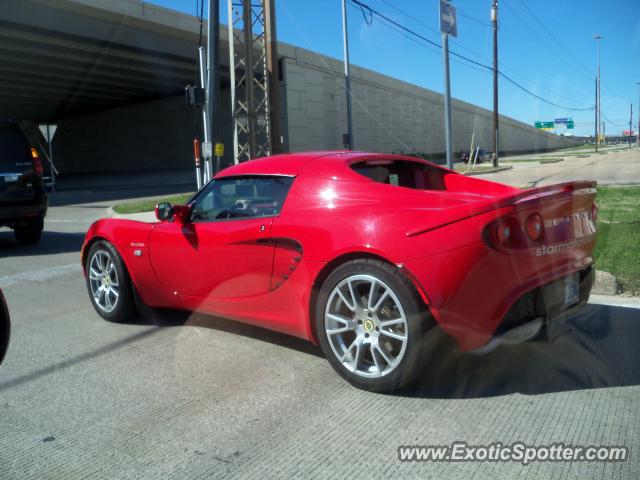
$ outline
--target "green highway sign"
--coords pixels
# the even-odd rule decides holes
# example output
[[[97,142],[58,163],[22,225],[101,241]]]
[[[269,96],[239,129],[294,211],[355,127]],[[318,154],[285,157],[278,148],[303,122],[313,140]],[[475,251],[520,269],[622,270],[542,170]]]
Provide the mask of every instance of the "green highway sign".
[[[574,121],[572,120],[568,120],[570,121],[567,121],[566,125],[567,129],[574,129]]]
[[[555,128],[555,124],[553,121],[547,122],[536,121],[535,124],[535,128],[544,129],[551,129]]]

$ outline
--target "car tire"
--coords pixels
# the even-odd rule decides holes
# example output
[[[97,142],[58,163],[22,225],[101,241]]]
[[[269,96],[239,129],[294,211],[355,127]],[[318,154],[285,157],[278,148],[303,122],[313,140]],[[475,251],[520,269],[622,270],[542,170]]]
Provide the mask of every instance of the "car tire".
[[[14,229],[14,233],[16,240],[19,245],[33,245],[38,243],[41,237],[42,232],[44,228],[44,219],[40,218],[39,220],[31,221],[24,225],[17,225]]]
[[[88,253],[85,268],[85,273],[87,288],[93,307],[102,318],[114,322],[122,322],[131,320],[135,314],[135,307],[132,284],[130,276],[122,259],[113,245],[107,241],[99,240],[92,245]]]
[[[435,324],[432,316],[409,279],[396,266],[374,259],[357,259],[342,264],[329,274],[319,290],[314,312],[316,335],[324,354],[334,369],[352,385],[365,390],[379,392],[390,392],[408,385],[415,381],[423,370],[428,356],[426,336]]]
[[[3,295],[0,290],[0,365],[4,358],[8,348],[10,336],[10,318],[8,309]]]

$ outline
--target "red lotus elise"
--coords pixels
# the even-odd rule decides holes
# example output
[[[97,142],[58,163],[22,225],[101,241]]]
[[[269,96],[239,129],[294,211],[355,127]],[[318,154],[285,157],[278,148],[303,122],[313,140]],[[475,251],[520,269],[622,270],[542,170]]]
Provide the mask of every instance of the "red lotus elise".
[[[540,335],[548,321],[587,302],[595,275],[592,254],[596,239],[595,182],[579,181],[524,190],[460,174],[414,157],[356,152],[317,152],[274,156],[235,165],[219,173],[184,206],[161,204],[156,208],[156,224],[120,219],[103,219],[90,226],[81,254],[90,299],[101,317],[119,322],[134,314],[136,295],[146,306],[192,310],[222,316],[290,334],[318,343],[336,372],[358,387],[378,391],[394,390],[417,378],[429,352],[424,338],[435,325],[454,338],[462,351],[488,351],[500,343],[517,343]]]

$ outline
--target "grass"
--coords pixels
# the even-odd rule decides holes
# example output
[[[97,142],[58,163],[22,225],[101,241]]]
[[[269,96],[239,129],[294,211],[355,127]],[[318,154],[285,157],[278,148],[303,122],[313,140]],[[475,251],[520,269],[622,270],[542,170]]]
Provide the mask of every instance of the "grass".
[[[183,194],[163,197],[147,199],[119,204],[114,206],[113,209],[117,214],[128,214],[152,211],[158,203],[167,202],[178,205],[186,203],[193,195],[193,193],[186,193],[188,194]]]
[[[595,251],[596,266],[600,270],[607,271],[615,275],[626,291],[636,295],[640,293],[640,187],[599,187],[596,201],[599,207],[598,220],[598,239]]]

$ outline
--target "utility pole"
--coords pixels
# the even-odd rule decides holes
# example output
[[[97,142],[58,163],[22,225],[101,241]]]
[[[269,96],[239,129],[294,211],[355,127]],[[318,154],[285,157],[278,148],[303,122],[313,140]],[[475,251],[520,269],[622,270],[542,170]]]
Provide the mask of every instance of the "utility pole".
[[[269,77],[268,89],[269,89],[268,95],[270,108],[269,112],[270,116],[270,120],[269,125],[271,129],[270,135],[271,141],[271,154],[281,153],[283,149],[283,142],[280,131],[279,114],[280,109],[279,100],[279,68],[277,48],[275,0],[263,0],[264,4],[265,32],[265,45],[267,69]]]
[[[491,11],[491,20],[493,31],[493,150],[494,154],[493,161],[493,166],[497,167],[499,162],[498,145],[499,138],[498,131],[499,127],[498,106],[498,27],[497,23],[498,9],[498,4],[497,0],[493,0]]]
[[[629,129],[630,133],[629,134],[629,148],[631,148],[632,139],[633,133],[632,127],[633,121],[633,105],[631,101],[630,106],[630,112]]]
[[[354,140],[352,118],[351,89],[350,64],[349,57],[348,37],[346,0],[342,0],[342,15],[343,37],[344,61],[345,86],[346,92],[347,127],[347,138],[344,146],[349,150],[354,150]]]
[[[208,5],[207,52],[207,72],[206,103],[205,107],[207,110],[210,123],[209,127],[210,131],[209,137],[212,144],[220,135],[219,106],[219,98],[220,82],[219,67],[220,63],[219,54],[219,0],[209,0]],[[206,159],[209,174],[207,181],[213,177],[212,168],[212,159],[210,154]]]
[[[594,140],[595,152],[599,151],[598,150],[598,80],[596,75],[595,82],[595,107],[594,112],[595,116],[594,121]]]
[[[597,102],[596,107],[597,111],[598,123],[601,129],[602,123],[601,102],[601,86],[600,63],[600,40],[604,38],[599,34],[595,34],[594,38],[597,44],[597,96],[596,98]],[[601,134],[601,130],[598,133],[598,140],[596,143],[596,152],[597,150],[597,146],[599,142],[599,138]]]
[[[639,88],[638,89],[639,94],[638,101],[638,111],[637,109],[638,115],[638,122],[637,141],[639,147],[640,145],[640,82],[636,82]]]

